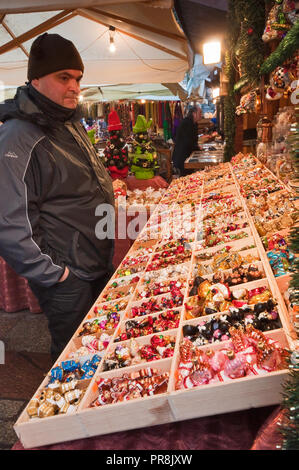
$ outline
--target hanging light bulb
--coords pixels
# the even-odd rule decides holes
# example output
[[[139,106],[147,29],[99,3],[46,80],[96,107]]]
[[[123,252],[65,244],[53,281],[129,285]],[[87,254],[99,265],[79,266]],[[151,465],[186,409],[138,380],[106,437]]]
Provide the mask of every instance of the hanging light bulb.
[[[114,53],[116,49],[114,42],[114,39],[112,38],[110,38],[110,43],[109,48],[110,52]]]
[[[115,27],[111,26],[110,25],[109,30],[110,40],[109,49],[111,53],[113,53],[117,50],[116,49],[114,41]]]

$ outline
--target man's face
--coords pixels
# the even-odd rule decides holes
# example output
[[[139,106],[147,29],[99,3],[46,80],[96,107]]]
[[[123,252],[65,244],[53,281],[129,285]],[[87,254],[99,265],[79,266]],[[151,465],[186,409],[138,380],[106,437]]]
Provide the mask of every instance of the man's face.
[[[66,69],[46,75],[38,79],[31,80],[32,85],[42,94],[57,104],[70,109],[75,109],[78,104],[80,91],[80,81],[83,75],[81,71]]]

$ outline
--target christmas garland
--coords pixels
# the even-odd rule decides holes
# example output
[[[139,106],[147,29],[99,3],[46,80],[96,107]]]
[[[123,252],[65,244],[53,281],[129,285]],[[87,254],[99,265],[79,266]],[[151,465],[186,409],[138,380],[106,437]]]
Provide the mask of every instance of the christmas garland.
[[[236,13],[238,21],[240,25],[240,33],[235,48],[235,52],[240,64],[240,71],[241,77],[234,87],[234,92],[239,92],[244,85],[248,85],[255,88],[258,84],[260,78],[259,71],[264,59],[264,43],[262,40],[262,35],[265,24],[265,3],[261,0],[238,0],[236,3]]]
[[[228,46],[225,58],[226,68],[226,73],[228,80],[228,94],[224,99],[224,134],[225,138],[224,161],[230,161],[235,152],[235,147],[234,143],[235,137],[235,118],[236,100],[234,92],[234,88],[236,72],[236,64],[235,47],[239,32],[239,25],[237,21],[235,9],[236,0],[229,0],[228,5],[228,22],[230,25],[227,41]]]
[[[289,363],[289,379],[283,385],[283,400],[281,404],[283,412],[283,417],[279,423],[279,430],[282,435],[283,439],[281,446],[281,450],[299,450],[299,350],[292,352]],[[291,133],[289,140],[291,153],[293,160],[295,172],[295,181],[298,182],[299,168],[299,107],[296,107],[296,112],[297,122],[292,124]],[[299,259],[298,257],[293,266],[293,274],[290,283],[290,290],[291,292],[290,299],[294,312],[296,311],[296,305],[298,313],[299,299]],[[299,229],[295,227],[291,230],[290,239],[290,248],[294,253],[299,255]],[[299,343],[299,328],[295,326]]]
[[[264,56],[264,44],[261,38],[265,23],[265,4],[264,0],[230,0],[228,4],[228,11],[229,35],[227,39],[228,47],[228,51],[226,54],[226,72],[228,79],[228,94],[225,98],[224,103],[224,129],[225,139],[224,160],[228,162],[235,153],[235,148],[234,144],[235,136],[235,128],[236,94],[246,85],[253,87],[257,85],[260,77],[259,72]],[[241,76],[240,80],[236,84],[237,66],[239,60]]]
[[[279,44],[275,51],[264,61],[260,68],[260,75],[264,75],[270,73],[278,66],[284,63],[288,59],[292,57],[295,52],[299,49],[299,21],[297,21],[282,40]]]

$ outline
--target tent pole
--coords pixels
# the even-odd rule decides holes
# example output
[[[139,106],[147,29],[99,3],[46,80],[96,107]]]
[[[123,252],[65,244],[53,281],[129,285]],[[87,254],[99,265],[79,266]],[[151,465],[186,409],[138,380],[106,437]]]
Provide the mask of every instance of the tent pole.
[[[45,32],[49,29],[54,27],[64,22],[77,15],[76,11],[69,10],[65,10],[65,11],[58,14],[49,19],[37,26],[15,38],[0,47],[0,55],[5,53],[15,48],[20,46],[22,43],[27,41]]]

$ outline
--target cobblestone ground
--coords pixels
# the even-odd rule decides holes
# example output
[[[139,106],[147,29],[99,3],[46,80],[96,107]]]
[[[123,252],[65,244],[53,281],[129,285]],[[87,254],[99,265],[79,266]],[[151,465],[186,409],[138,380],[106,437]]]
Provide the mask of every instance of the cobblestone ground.
[[[50,338],[47,326],[46,317],[42,314],[33,314],[28,311],[24,311],[15,313],[6,313],[0,310],[0,336],[1,346],[4,346],[4,361],[0,360],[0,450],[10,450],[18,439],[13,426],[27,403],[30,399],[42,381],[45,375],[50,369],[52,365],[49,352],[50,348]]]

